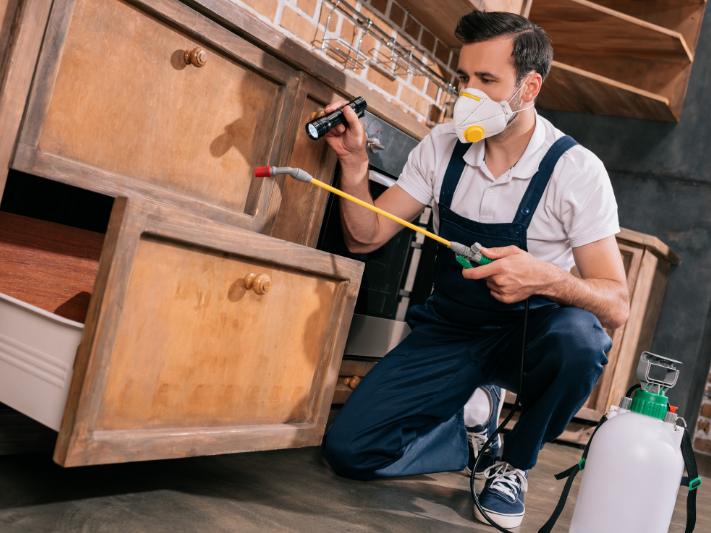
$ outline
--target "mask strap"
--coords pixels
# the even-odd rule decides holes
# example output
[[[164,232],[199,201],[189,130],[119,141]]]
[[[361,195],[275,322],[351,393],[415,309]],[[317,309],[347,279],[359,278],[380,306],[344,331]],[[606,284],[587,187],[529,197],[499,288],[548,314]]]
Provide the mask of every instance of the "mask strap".
[[[520,112],[531,108],[535,106],[535,104],[531,104],[531,105],[525,108],[517,110],[518,111],[513,111],[512,114],[515,114]]]
[[[516,92],[506,103],[510,103],[512,99],[513,100],[523,87],[525,84],[527,80],[523,82],[522,83]],[[531,108],[535,106],[535,103],[527,107],[516,111],[513,111],[512,114],[516,114],[517,113]]]

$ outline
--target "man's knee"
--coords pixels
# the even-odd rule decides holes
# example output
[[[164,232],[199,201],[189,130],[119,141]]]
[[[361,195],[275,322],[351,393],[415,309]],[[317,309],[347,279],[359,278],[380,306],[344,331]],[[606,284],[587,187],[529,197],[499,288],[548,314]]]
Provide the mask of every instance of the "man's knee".
[[[551,325],[548,335],[553,345],[552,354],[561,368],[573,372],[580,377],[587,376],[596,380],[603,371],[603,365],[607,364],[606,354],[611,348],[613,342],[601,326],[597,318],[587,311],[572,307],[560,309],[560,315]]]
[[[322,448],[322,454],[335,473],[343,477],[353,478],[352,471],[357,470],[358,462],[358,452],[353,445],[353,439],[348,435],[348,431],[342,431],[339,424],[335,423],[324,438]]]

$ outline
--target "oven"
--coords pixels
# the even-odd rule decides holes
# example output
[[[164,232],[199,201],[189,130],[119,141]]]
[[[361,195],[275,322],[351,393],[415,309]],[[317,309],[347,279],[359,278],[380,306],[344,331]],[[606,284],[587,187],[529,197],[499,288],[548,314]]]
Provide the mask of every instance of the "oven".
[[[318,249],[363,261],[365,267],[354,315],[344,355],[373,358],[381,358],[411,331],[404,321],[407,310],[410,306],[423,303],[431,293],[437,244],[411,229],[405,228],[378,250],[365,254],[355,254],[348,251],[343,238],[339,209],[340,201],[347,201],[330,194],[319,239]],[[368,138],[369,171],[368,176],[371,195],[375,199],[396,183],[411,151],[418,143],[415,139],[379,119],[366,111],[363,120]],[[429,205],[413,223],[432,232],[432,211]],[[340,188],[340,168],[337,168],[333,186]]]

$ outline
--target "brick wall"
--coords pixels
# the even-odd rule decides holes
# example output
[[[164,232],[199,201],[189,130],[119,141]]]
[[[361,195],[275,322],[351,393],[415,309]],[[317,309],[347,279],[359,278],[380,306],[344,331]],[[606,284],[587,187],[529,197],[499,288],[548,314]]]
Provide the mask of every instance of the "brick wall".
[[[711,455],[711,436],[710,432],[711,426],[711,373],[706,383],[705,394],[703,398],[699,417],[694,437],[693,447],[695,451],[702,453]]]
[[[232,1],[275,29],[316,53],[334,66],[343,69],[343,65],[318,48],[320,44],[312,45],[314,41],[320,42],[325,38],[341,38],[356,47],[362,31],[340,10],[334,11],[327,30],[325,26],[327,17],[333,5],[324,0],[232,0]],[[454,81],[458,56],[431,33],[422,22],[414,18],[394,0],[351,0],[347,2],[405,46],[414,46],[414,55],[449,82]],[[366,62],[365,67],[356,71],[346,69],[346,73],[422,123],[426,124],[431,105],[443,106],[448,100],[447,93],[423,76],[398,76],[392,79],[383,74],[378,68]],[[379,49],[382,45],[367,34],[363,39],[361,49],[371,60],[384,59]]]

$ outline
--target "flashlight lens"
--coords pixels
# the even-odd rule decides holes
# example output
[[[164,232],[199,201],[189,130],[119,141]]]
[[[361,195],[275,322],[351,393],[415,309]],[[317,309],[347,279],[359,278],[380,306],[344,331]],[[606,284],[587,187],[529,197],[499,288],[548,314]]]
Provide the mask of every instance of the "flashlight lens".
[[[309,136],[314,139],[318,139],[318,132],[316,128],[313,124],[308,124],[307,127]]]

